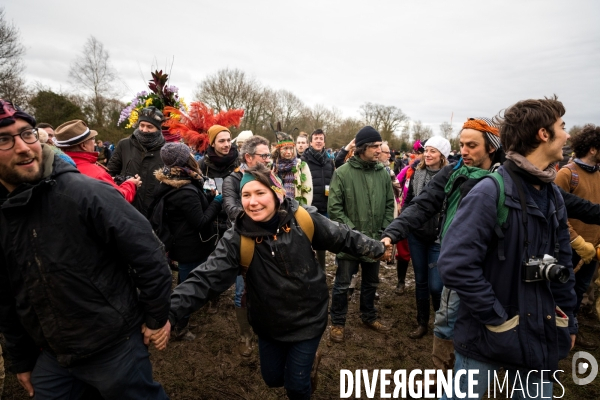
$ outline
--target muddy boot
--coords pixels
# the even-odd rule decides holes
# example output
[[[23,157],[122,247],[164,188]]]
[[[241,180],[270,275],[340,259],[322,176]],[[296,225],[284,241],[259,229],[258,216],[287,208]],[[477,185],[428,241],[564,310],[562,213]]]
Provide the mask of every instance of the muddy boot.
[[[311,385],[311,395],[314,393],[317,388],[318,384],[318,369],[322,355],[320,351],[318,349],[317,351],[313,363],[310,375]]]
[[[430,310],[430,305],[429,298],[417,300],[417,319],[418,325],[417,329],[409,333],[408,337],[412,339],[419,339],[426,335],[428,331],[429,316]]]
[[[395,291],[396,295],[403,295],[405,292],[405,280],[408,267],[409,261],[399,258],[397,261],[397,267],[396,265],[398,282]]]
[[[448,340],[439,338],[434,333],[433,340],[433,344],[432,359],[436,369],[441,369],[446,376],[447,370],[453,369],[455,360],[454,348],[453,344],[453,340]]]
[[[240,339],[238,347],[238,351],[241,356],[246,357],[250,357],[253,351],[252,342],[252,329],[248,321],[247,312],[247,308],[236,307],[235,310],[238,323],[240,330]]]

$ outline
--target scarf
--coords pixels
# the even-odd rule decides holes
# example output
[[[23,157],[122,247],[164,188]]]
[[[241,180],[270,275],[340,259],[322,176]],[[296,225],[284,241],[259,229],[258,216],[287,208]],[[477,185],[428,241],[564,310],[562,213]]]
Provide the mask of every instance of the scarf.
[[[557,172],[553,163],[549,165],[545,170],[541,171],[522,155],[510,150],[506,155],[507,160],[504,164],[504,167],[513,172],[523,179],[523,180],[532,185],[542,185],[554,182]]]
[[[305,151],[305,153],[309,153],[310,154],[323,166],[328,159],[328,158],[326,154],[325,149],[318,151],[313,148],[310,145]]]
[[[296,159],[289,160],[281,159],[281,158],[276,161],[275,165],[275,169],[279,177],[282,181],[287,197],[293,199],[295,198],[296,188],[295,179],[296,181],[295,174],[292,170],[296,165]]]
[[[205,157],[207,157],[214,166],[218,169],[223,169],[231,165],[238,157],[238,152],[236,147],[232,146],[228,154],[221,156],[217,154],[212,146],[209,146],[206,153]]]
[[[418,196],[422,190],[437,173],[441,169],[434,170],[427,167],[423,169],[418,169],[414,172],[413,179],[413,190],[414,198]]]
[[[163,135],[161,129],[154,132],[146,133],[142,133],[139,129],[135,129],[133,135],[147,151],[163,145],[165,144],[165,139]]]
[[[600,168],[598,165],[589,165],[585,163],[581,160],[579,158],[575,158],[573,161],[585,171],[591,173],[593,173],[599,170]]]

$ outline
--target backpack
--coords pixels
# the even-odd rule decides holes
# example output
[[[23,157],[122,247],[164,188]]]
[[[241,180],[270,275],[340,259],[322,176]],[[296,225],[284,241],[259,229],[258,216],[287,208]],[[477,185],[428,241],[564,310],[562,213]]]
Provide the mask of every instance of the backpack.
[[[242,235],[241,234],[240,249],[240,264],[243,268],[244,273],[247,271],[253,258],[255,246],[255,239]],[[314,223],[307,210],[300,205],[294,214],[296,221],[311,243],[314,235]]]
[[[440,235],[440,241],[448,233],[448,229],[463,198],[469,193],[472,188],[484,178],[489,177],[493,179],[497,186],[499,191],[499,197],[497,207],[497,215],[496,224],[494,230],[498,238],[498,255],[500,260],[504,260],[504,244],[503,246],[504,235],[503,231],[508,215],[509,210],[505,203],[505,190],[503,178],[499,173],[468,166],[460,163],[450,177],[445,187],[446,196],[444,202],[442,213]]]
[[[171,232],[167,223],[168,219],[167,213],[164,204],[166,198],[179,190],[193,190],[194,192],[198,192],[197,188],[192,185],[186,185],[180,188],[174,188],[163,195],[150,207],[149,216],[149,221],[153,230],[165,247],[165,253],[170,251],[174,241],[175,234]],[[175,233],[179,233],[178,229]]]
[[[573,193],[577,187],[579,182],[579,176],[576,168],[574,163],[569,163],[565,165],[562,167],[570,170],[571,172],[570,189],[570,193]]]

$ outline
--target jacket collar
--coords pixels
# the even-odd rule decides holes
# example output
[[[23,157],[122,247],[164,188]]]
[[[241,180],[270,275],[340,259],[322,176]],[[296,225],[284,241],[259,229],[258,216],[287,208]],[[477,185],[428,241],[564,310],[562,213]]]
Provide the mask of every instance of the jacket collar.
[[[359,156],[355,155],[349,159],[348,163],[355,168],[360,169],[368,170],[369,169],[380,170],[384,168],[383,164],[379,162],[368,162],[364,160],[362,160]]]
[[[99,152],[64,152],[73,159],[78,166],[81,163],[87,163],[92,164],[96,163],[99,155]]]

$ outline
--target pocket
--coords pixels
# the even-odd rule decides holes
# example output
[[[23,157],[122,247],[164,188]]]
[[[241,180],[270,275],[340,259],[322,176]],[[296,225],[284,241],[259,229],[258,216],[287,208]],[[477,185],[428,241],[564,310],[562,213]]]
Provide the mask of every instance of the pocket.
[[[570,351],[571,347],[571,338],[570,333],[568,328],[569,324],[569,318],[557,305],[556,310],[556,315],[555,317],[557,330],[558,352],[558,356],[559,360],[567,357]]]
[[[523,354],[520,343],[518,329],[519,331],[519,315],[517,315],[498,326],[486,325],[481,336],[479,346],[479,352],[483,355],[492,360],[503,362],[507,362],[519,365],[523,363]]]

